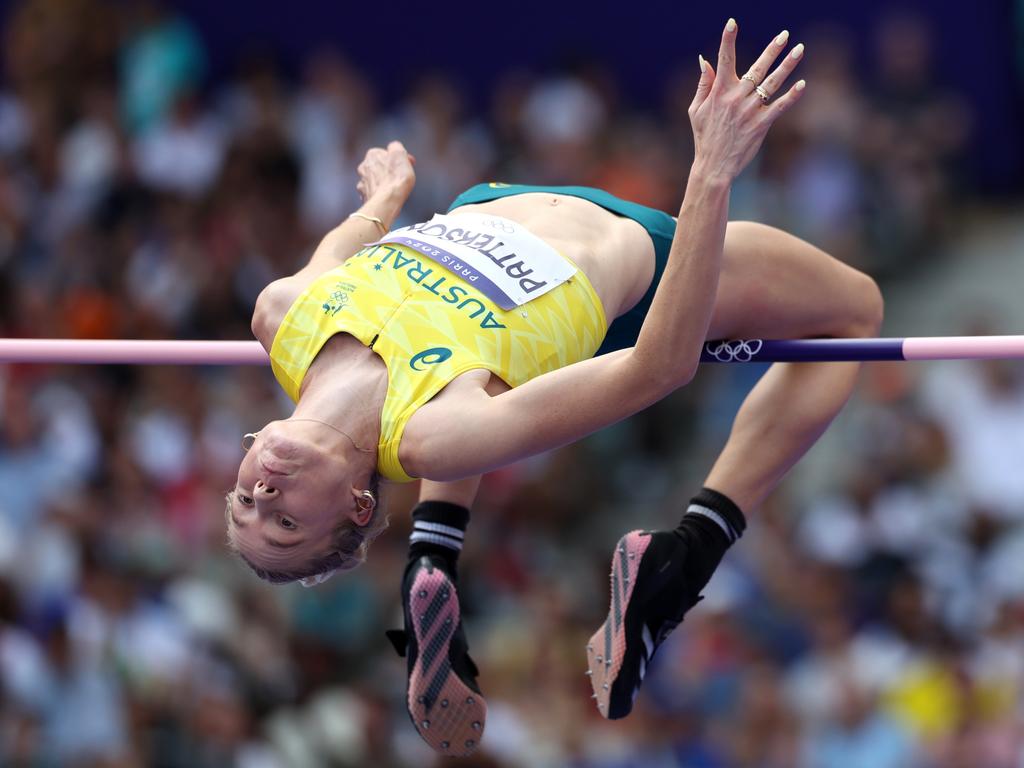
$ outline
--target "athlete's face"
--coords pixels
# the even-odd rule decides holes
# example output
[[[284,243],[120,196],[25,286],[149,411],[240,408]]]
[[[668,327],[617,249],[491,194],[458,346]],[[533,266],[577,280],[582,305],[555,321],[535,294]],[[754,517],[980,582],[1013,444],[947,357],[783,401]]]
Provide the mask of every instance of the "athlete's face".
[[[356,500],[351,469],[343,457],[331,455],[310,438],[308,425],[286,421],[275,421],[256,434],[240,465],[236,484],[229,496],[227,522],[229,538],[245,558],[258,567],[273,571],[289,571],[300,570],[329,551],[332,535],[348,518],[359,522],[360,515]]]

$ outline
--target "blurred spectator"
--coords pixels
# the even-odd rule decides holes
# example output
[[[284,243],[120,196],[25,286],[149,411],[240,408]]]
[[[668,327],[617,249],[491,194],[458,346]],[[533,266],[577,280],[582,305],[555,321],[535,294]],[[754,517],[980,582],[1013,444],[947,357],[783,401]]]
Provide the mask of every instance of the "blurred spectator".
[[[807,766],[828,766],[832,768],[901,768],[914,765],[913,744],[908,734],[887,716],[876,710],[871,699],[858,689],[854,682],[841,680],[837,706],[828,723],[817,733],[808,738],[803,761]]]
[[[294,101],[288,128],[292,144],[302,166],[302,186],[300,194],[300,205],[305,226],[311,234],[316,235],[330,229],[344,216],[360,204],[359,197],[351,182],[360,159],[357,143],[366,129],[373,105],[369,86],[358,72],[332,52],[324,51],[312,57],[306,69],[304,86]]]
[[[534,84],[524,103],[519,117],[526,142],[526,161],[537,176],[534,184],[571,184],[590,177],[597,159],[598,141],[607,125],[608,106],[593,85],[577,75],[565,75],[539,81]]]
[[[956,187],[962,185],[961,159],[971,128],[971,117],[963,100],[934,82],[932,65],[933,43],[931,31],[923,17],[896,10],[883,18],[877,29],[875,56],[878,65],[870,119],[864,126],[864,157],[870,176],[870,191],[864,199],[872,205],[868,245],[905,262],[925,255],[948,225]]]
[[[200,83],[205,64],[205,55],[202,44],[193,28],[184,18],[174,15],[157,0],[145,0],[131,6],[130,30],[123,43],[121,55],[121,108],[127,130],[133,134],[145,133],[166,118],[173,107],[183,95],[194,91]]]
[[[42,756],[58,765],[76,762],[82,764],[114,762],[126,756],[129,745],[128,723],[122,694],[113,669],[79,657],[62,618],[56,618],[45,639],[46,666],[41,686],[40,711]]]
[[[455,84],[441,74],[428,74],[418,79],[405,103],[401,105],[394,116],[385,119],[376,129],[377,143],[383,146],[391,137],[402,136],[406,147],[416,158],[417,183],[403,215],[413,222],[430,217],[434,212],[446,210],[449,203],[463,190],[485,178],[487,169],[493,161],[491,140],[483,125],[465,116],[465,106]]]
[[[176,192],[189,196],[199,196],[208,190],[216,180],[223,158],[224,150],[223,131],[212,115],[203,114],[195,96],[183,93],[172,105],[168,114],[137,139],[132,149],[139,179],[156,190]]]

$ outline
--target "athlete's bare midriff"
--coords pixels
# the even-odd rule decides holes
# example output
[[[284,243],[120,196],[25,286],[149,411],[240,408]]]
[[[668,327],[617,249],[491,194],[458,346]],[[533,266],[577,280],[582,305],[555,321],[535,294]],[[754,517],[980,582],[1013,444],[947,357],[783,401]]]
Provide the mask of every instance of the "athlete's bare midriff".
[[[589,201],[571,196],[546,193],[525,193],[478,204],[465,205],[450,211],[453,216],[465,211],[494,214],[520,223],[576,264],[587,276],[601,300],[609,323],[637,303],[648,289],[654,273],[654,248],[650,236],[639,223],[611,212]]]

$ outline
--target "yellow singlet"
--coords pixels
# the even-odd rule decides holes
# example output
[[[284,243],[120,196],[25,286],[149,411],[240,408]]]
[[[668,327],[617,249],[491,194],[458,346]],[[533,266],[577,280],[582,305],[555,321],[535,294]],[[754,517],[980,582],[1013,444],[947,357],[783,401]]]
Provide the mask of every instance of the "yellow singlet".
[[[403,245],[367,246],[338,267],[318,277],[290,307],[273,341],[270,357],[275,377],[288,395],[297,402],[303,379],[317,354],[331,336],[347,332],[372,349],[385,361],[389,376],[378,449],[378,469],[383,476],[394,481],[412,481],[399,462],[398,451],[404,429],[411,416],[458,375],[474,369],[486,369],[514,388],[540,375],[594,356],[606,332],[606,321],[599,297],[581,270],[563,284],[520,307],[505,312],[471,284]]]

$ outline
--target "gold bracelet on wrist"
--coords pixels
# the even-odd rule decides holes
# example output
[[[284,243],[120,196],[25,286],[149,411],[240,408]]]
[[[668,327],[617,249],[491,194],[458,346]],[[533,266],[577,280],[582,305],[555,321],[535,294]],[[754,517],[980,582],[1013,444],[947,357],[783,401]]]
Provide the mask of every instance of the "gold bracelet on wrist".
[[[380,229],[381,237],[387,234],[388,230],[381,218],[357,212],[354,213],[350,214],[349,218],[359,218],[373,223]]]

